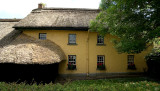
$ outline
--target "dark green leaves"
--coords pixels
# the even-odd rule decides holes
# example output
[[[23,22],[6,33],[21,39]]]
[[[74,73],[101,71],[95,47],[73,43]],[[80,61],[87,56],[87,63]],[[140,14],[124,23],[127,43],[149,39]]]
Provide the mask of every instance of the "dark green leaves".
[[[102,0],[100,6],[101,11],[99,15],[97,16],[96,20],[92,21],[90,26],[91,30],[99,32],[102,35],[104,35],[108,33],[110,34],[118,37],[117,40],[114,41],[115,47],[120,53],[139,53],[147,48],[151,40],[160,36],[160,3],[156,0]]]

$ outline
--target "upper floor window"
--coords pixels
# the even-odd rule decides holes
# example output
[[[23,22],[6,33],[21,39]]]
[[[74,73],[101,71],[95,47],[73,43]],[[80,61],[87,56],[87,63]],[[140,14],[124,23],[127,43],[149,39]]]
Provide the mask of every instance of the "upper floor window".
[[[128,55],[128,69],[137,69],[135,68],[134,59],[134,55]]]
[[[44,40],[46,40],[46,33],[39,33],[39,39]]]
[[[76,34],[69,34],[69,36],[68,43],[71,44],[76,44]]]
[[[106,69],[105,68],[105,56],[103,55],[98,55],[97,58],[97,69],[102,70]]]
[[[68,55],[68,68],[69,70],[73,70],[76,69],[76,55]]]
[[[97,37],[97,44],[104,44],[104,37],[99,35]]]

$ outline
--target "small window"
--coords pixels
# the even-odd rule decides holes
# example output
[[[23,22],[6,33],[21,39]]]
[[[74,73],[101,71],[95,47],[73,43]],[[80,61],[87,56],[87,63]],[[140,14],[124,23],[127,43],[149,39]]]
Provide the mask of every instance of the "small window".
[[[104,44],[104,37],[99,35],[97,37],[97,44]]]
[[[105,68],[105,56],[103,55],[98,55],[97,58],[97,69],[102,70],[106,69]]]
[[[68,55],[68,68],[69,70],[73,70],[76,69],[76,55]]]
[[[39,39],[44,40],[46,40],[46,33],[39,33]]]
[[[134,59],[134,55],[128,55],[128,69],[137,69],[135,68]]]
[[[68,43],[71,44],[76,44],[76,34],[69,34],[69,38]]]

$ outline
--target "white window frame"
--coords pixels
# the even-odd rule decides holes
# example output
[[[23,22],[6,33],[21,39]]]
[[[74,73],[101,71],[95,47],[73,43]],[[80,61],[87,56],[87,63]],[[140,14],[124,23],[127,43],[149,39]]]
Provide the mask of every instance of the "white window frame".
[[[128,55],[127,58],[128,64],[131,63],[135,64],[134,63],[134,55]]]
[[[72,65],[76,65],[76,55],[68,55],[68,64],[71,63]]]
[[[103,63],[104,66],[105,64],[105,56],[103,55],[97,55],[97,65],[99,63]]]

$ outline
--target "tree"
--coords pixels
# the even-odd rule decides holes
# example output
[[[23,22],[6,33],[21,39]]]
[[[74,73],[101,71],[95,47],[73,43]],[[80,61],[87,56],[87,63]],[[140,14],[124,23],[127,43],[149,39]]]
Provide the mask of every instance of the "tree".
[[[92,31],[96,31],[100,33],[103,36],[108,33],[112,35],[117,36],[118,38],[113,40],[113,41],[118,52],[123,53],[139,53],[147,48],[152,43],[154,39],[160,36],[160,2],[157,0],[101,0],[101,2],[100,7],[101,11],[97,16],[95,20],[91,21],[90,28]]]

